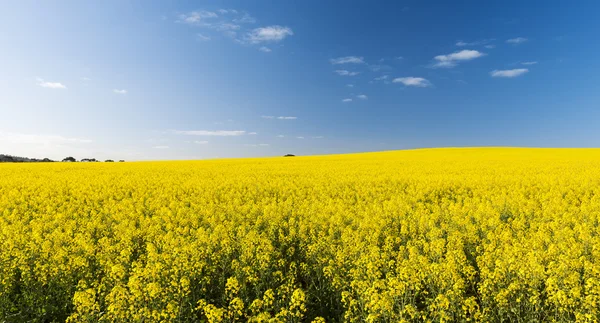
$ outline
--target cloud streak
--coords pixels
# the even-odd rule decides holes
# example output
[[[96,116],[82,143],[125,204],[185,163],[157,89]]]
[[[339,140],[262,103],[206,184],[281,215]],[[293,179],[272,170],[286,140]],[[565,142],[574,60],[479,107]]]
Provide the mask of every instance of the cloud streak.
[[[528,39],[523,37],[516,37],[518,38],[514,38],[506,40],[506,43],[511,44],[517,45],[518,44],[524,43],[528,41]]]
[[[341,57],[333,59],[330,59],[330,63],[334,65],[347,64],[365,64],[364,59],[363,57],[353,56],[344,56],[346,57]]]
[[[184,135],[205,136],[241,136],[246,134],[246,131],[238,130],[219,130],[215,131],[201,130],[192,130],[188,131],[174,131],[174,133]]]
[[[334,72],[341,76],[355,76],[359,74],[359,72],[353,72],[346,70],[335,70]]]
[[[399,77],[401,78],[396,78],[391,82],[396,83],[400,83],[406,86],[419,87],[429,87],[432,85],[431,82],[424,78],[420,77]]]
[[[445,55],[439,55],[434,57],[435,62],[431,67],[438,68],[451,68],[456,66],[460,62],[469,61],[480,57],[485,56],[485,54],[476,50],[463,50]]]
[[[67,88],[64,84],[57,82],[49,82],[45,81],[41,78],[37,78],[36,80],[38,85],[45,88],[54,89],[67,89]]]
[[[288,27],[277,25],[273,25],[271,26],[256,28],[249,32],[246,39],[253,44],[258,44],[266,42],[277,42],[281,41],[287,37],[294,34],[292,30]]]
[[[520,76],[528,72],[529,72],[529,70],[524,68],[522,69],[500,70],[495,70],[489,73],[493,77],[512,78]]]

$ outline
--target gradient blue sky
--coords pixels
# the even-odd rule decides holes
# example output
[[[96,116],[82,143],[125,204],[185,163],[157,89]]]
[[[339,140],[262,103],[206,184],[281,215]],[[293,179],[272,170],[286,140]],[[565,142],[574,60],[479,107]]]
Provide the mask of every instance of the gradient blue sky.
[[[596,1],[345,1],[222,1],[12,1],[0,5],[0,153],[37,157],[62,158],[66,156],[136,160],[263,156],[293,153],[301,155],[448,146],[504,146],[583,147],[599,146],[600,95],[598,41],[600,3]]]

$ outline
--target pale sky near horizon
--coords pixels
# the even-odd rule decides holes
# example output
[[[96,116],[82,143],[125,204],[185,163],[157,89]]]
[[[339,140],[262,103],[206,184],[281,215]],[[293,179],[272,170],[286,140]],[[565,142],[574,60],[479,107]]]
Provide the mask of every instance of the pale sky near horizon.
[[[65,157],[138,160],[206,158],[321,154],[431,147],[474,146],[600,147],[598,60],[598,1],[504,1],[500,2],[400,1],[245,1],[213,0],[201,1],[137,2],[116,0],[99,2],[67,1],[6,1],[0,7],[0,153],[28,157],[61,159]]]

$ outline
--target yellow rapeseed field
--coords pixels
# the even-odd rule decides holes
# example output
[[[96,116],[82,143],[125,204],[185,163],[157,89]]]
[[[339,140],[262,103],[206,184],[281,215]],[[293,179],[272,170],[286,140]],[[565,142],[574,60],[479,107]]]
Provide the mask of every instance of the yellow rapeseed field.
[[[467,149],[433,149],[329,156],[168,162],[0,164],[0,322],[451,322],[597,322],[600,318],[600,149],[471,148]]]

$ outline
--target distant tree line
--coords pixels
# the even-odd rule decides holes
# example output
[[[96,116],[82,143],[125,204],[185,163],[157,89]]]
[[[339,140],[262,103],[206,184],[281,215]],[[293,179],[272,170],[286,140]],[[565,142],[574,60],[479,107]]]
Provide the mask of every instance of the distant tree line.
[[[15,163],[30,162],[56,162],[48,158],[39,159],[15,156],[10,155],[0,154],[0,162],[11,162]],[[101,161],[94,158],[84,158],[79,161],[84,162],[99,162]],[[63,159],[62,162],[77,162],[77,160],[73,157],[70,156]],[[109,159],[104,162],[114,162],[114,160]],[[119,162],[124,162],[124,160],[119,160]]]

